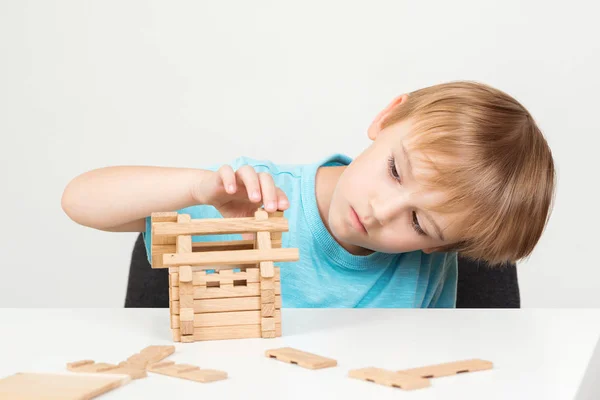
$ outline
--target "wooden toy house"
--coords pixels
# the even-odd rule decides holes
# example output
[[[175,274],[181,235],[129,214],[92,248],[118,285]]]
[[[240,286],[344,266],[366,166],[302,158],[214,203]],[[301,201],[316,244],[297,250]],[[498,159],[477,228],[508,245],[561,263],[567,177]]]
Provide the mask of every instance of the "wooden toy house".
[[[170,322],[174,341],[189,342],[208,340],[251,338],[272,338],[281,336],[281,295],[279,267],[275,266],[275,262],[295,261],[299,259],[298,248],[281,248],[281,232],[288,230],[287,220],[283,216],[283,212],[268,213],[262,209],[258,209],[254,217],[232,218],[192,219],[189,214],[179,214],[175,212],[158,212],[152,214],[152,268],[169,268]],[[204,235],[235,234],[254,233],[254,240],[242,240],[210,242],[192,242],[192,236]]]

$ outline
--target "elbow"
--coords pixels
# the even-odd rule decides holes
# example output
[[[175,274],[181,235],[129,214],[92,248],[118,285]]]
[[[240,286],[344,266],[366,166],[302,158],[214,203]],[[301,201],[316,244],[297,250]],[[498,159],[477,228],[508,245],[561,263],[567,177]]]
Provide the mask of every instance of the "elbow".
[[[62,195],[61,200],[61,207],[64,213],[72,220],[77,223],[81,223],[80,222],[75,212],[77,203],[75,190],[73,187],[73,181],[71,181],[65,188]]]
[[[88,227],[95,228],[95,226],[86,218],[86,214],[82,207],[82,199],[80,195],[80,190],[78,190],[76,179],[73,179],[64,189],[61,199],[61,207],[64,213],[75,223]]]

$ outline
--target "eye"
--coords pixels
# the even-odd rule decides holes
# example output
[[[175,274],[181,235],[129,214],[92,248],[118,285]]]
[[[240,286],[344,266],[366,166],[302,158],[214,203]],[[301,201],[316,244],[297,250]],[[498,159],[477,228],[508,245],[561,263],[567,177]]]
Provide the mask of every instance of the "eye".
[[[395,158],[393,156],[389,156],[388,161],[388,172],[390,176],[394,179],[398,181],[400,181],[400,177],[396,168],[395,162]]]
[[[416,233],[421,236],[427,236],[427,235],[423,230],[421,227],[417,218],[416,212],[413,211],[412,214],[413,217],[412,224],[411,224]]]

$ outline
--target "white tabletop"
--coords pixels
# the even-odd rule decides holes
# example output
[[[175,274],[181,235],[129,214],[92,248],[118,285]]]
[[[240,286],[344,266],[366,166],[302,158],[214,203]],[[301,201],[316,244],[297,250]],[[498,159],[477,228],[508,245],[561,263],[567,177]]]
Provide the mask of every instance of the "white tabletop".
[[[250,339],[187,343],[171,343],[168,309],[0,309],[0,378],[19,372],[65,372],[67,362],[89,359],[99,362],[118,363],[149,345],[175,344],[177,350],[168,360],[228,372],[228,380],[204,384],[153,374],[104,395],[101,399],[161,399],[165,400],[189,398],[220,399],[393,399],[472,399],[573,399],[600,335],[600,309],[521,310],[307,309],[284,309],[282,316],[283,337],[273,339]],[[494,369],[431,380],[431,387],[411,392],[348,378],[348,370],[370,366],[397,370],[472,358],[478,358],[494,362]],[[288,346],[336,359],[339,366],[320,370],[310,370],[264,357],[266,349]]]

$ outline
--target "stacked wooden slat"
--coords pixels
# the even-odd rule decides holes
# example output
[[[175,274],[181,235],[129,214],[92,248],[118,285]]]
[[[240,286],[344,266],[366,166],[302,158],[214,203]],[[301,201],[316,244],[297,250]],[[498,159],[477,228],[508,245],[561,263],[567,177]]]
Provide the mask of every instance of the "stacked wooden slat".
[[[248,338],[272,338],[281,336],[281,292],[279,267],[274,266],[274,262],[299,260],[298,249],[281,248],[281,231],[287,231],[287,222],[282,212],[272,213],[259,209],[252,218],[191,219],[189,215],[173,213],[152,213],[152,268],[169,268],[169,291],[171,326],[174,341],[189,342],[208,340]],[[246,240],[214,242],[192,242],[192,236],[229,233],[255,233],[255,240]]]

